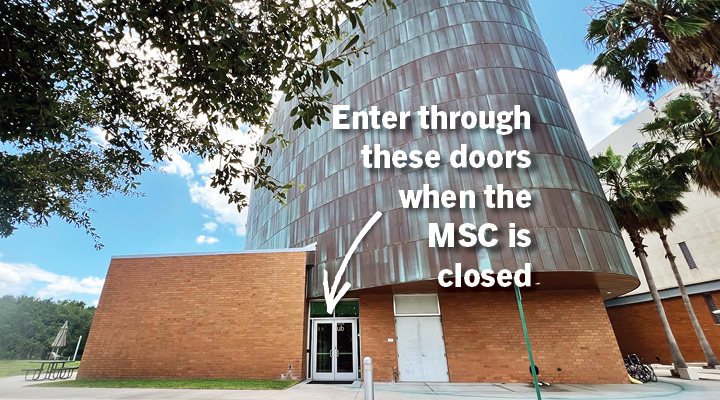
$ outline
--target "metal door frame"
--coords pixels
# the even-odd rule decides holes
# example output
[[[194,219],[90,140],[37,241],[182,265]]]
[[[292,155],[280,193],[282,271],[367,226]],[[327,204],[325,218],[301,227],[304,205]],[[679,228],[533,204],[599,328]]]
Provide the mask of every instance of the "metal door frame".
[[[337,380],[356,380],[358,375],[357,371],[359,354],[358,355],[357,324],[357,318],[327,318],[323,319],[313,319],[312,328],[312,338],[310,359],[312,363],[312,380],[324,380],[328,381]],[[337,329],[338,323],[350,323],[352,327],[353,372],[337,373],[337,360],[339,353],[337,349]],[[331,373],[322,372],[317,373],[317,338],[316,333],[318,324],[330,324],[332,328],[331,361]]]

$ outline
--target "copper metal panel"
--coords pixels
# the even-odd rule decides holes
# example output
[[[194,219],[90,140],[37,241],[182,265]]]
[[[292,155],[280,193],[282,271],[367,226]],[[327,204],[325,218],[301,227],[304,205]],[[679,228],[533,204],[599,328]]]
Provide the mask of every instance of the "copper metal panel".
[[[374,42],[367,54],[339,71],[345,83],[339,88],[331,88],[333,103],[350,105],[356,111],[376,105],[383,111],[414,111],[423,105],[437,104],[441,110],[510,110],[515,103],[532,114],[531,131],[517,131],[505,138],[490,132],[423,132],[416,123],[405,131],[333,131],[329,122],[310,129],[291,130],[294,119],[289,114],[293,104],[280,103],[273,118],[274,127],[292,141],[286,149],[277,148],[269,161],[280,181],[294,181],[306,187],[290,191],[287,208],[275,203],[263,190],[252,193],[246,241],[247,249],[299,247],[318,242],[314,265],[308,273],[308,297],[322,296],[322,271],[326,269],[333,275],[358,232],[376,210],[385,212],[353,257],[345,275],[354,290],[432,280],[441,270],[461,261],[463,268],[513,268],[532,261],[534,271],[564,271],[562,286],[571,287],[603,282],[602,289],[618,281],[617,290],[630,290],[638,284],[632,264],[606,202],[527,0],[482,1],[417,1],[396,1],[397,9],[385,14],[381,6],[368,9],[363,16],[367,31],[364,40]],[[533,166],[527,170],[461,170],[445,165],[435,169],[372,170],[363,168],[360,157],[361,146],[377,143],[385,149],[454,151],[464,142],[471,149],[526,149],[533,153]],[[402,209],[398,189],[420,189],[425,182],[436,190],[482,190],[486,184],[502,184],[507,188],[530,190],[534,200],[529,210],[485,209],[481,200],[476,209]],[[494,249],[437,249],[428,247],[428,222],[470,222],[479,225],[489,220],[503,229],[511,222],[532,230],[533,244],[529,249],[509,249],[504,241]],[[573,271],[595,271],[592,279],[569,279]]]

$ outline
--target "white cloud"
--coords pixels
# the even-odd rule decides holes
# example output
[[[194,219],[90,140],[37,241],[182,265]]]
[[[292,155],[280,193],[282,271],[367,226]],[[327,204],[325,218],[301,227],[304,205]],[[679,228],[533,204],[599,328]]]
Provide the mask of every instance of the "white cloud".
[[[112,138],[112,136],[107,134],[108,132],[97,126],[89,129],[88,132],[90,134],[90,138],[92,143],[98,146],[103,147],[108,144],[108,139]]]
[[[51,282],[56,279],[56,275],[47,271],[43,270],[32,264],[16,263],[10,263],[0,262],[0,292],[7,294],[21,294],[26,286],[34,282]]]
[[[216,224],[215,229],[219,224],[232,226],[237,235],[242,236],[246,234],[246,225],[248,213],[246,207],[242,212],[238,212],[237,207],[234,203],[228,204],[227,197],[219,192],[218,188],[210,187],[211,176],[221,164],[219,159],[214,158],[205,160],[196,167],[199,180],[188,180],[191,199],[192,202],[199,205],[204,209],[208,211]],[[229,142],[236,145],[247,145],[259,140],[259,134],[250,130],[247,126],[242,126],[239,131],[222,128],[218,130],[220,140]],[[238,180],[232,189],[241,191],[250,197],[251,185]],[[243,160],[247,165],[251,165],[257,153],[248,151],[243,156]],[[215,230],[208,230],[206,224],[203,230],[210,232]]]
[[[58,279],[52,282],[43,288],[38,292],[38,296],[44,298],[62,296],[75,293],[92,294],[100,295],[104,284],[104,279],[90,276],[80,279],[67,276],[58,276]]]
[[[198,175],[210,175],[215,173],[216,169],[220,167],[220,164],[217,159],[213,158],[214,159],[206,159],[201,163],[197,165],[197,171]]]
[[[218,224],[214,222],[206,222],[203,226],[203,231],[212,232],[210,233],[214,232],[217,228]]]
[[[210,176],[203,176],[200,182],[194,181],[190,183],[190,196],[192,202],[199,205],[212,214],[213,219],[218,223],[232,225],[237,235],[245,235],[245,227],[247,220],[247,207],[239,213],[235,204],[228,204],[227,197],[219,192],[217,188],[210,187]],[[240,189],[249,194],[250,189],[249,185],[241,185]]]
[[[56,274],[42,269],[33,264],[27,263],[12,263],[0,262],[0,294],[8,294],[15,295],[26,294],[46,298],[64,298],[74,294],[85,294],[100,295],[105,279],[91,276],[79,278]]]
[[[219,241],[217,238],[211,236],[201,235],[196,238],[196,242],[199,244],[211,244],[215,243]]]
[[[581,133],[588,148],[592,147],[621,126],[625,120],[646,107],[646,103],[635,98],[616,87],[605,85],[593,72],[593,66],[584,65],[574,70],[558,70],[558,76],[564,89]]]
[[[161,166],[160,169],[165,172],[171,174],[177,174],[184,178],[192,178],[194,175],[193,169],[191,163],[184,159],[181,154],[174,150],[168,152],[169,157],[165,165]]]

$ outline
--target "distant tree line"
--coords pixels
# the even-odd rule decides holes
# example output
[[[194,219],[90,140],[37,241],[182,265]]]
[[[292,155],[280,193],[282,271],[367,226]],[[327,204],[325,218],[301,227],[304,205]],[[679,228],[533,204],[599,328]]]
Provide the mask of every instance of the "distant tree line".
[[[79,336],[83,337],[78,353],[78,360],[82,354],[96,308],[87,306],[83,301],[66,300],[56,301],[26,296],[7,296],[0,297],[0,359],[37,359],[46,358],[51,350],[51,346],[57,334],[65,321],[69,321],[69,328],[66,346],[60,350],[60,355],[73,357]]]

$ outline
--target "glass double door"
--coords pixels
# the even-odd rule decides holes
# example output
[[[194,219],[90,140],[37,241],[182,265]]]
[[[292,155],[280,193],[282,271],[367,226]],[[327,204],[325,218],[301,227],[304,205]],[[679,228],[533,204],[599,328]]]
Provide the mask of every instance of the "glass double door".
[[[357,327],[355,319],[337,319],[333,320],[313,320],[312,364],[313,380],[355,380],[357,376],[358,354],[357,347]]]

